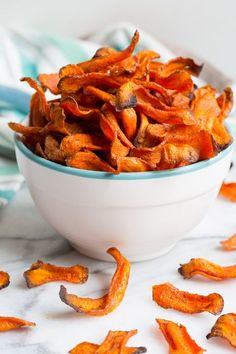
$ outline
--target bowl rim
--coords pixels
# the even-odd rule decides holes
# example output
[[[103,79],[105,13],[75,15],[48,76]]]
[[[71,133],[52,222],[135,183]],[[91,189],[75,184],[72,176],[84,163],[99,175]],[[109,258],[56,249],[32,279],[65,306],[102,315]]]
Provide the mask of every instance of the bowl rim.
[[[131,180],[152,179],[176,176],[198,171],[199,170],[206,168],[218,162],[227,156],[231,152],[233,148],[234,142],[225,149],[221,151],[218,155],[208,160],[200,161],[190,165],[182,167],[160,171],[134,172],[123,172],[117,175],[109,172],[86,170],[74,168],[67,166],[61,165],[55,162],[47,160],[35,154],[29,149],[25,145],[21,140],[19,134],[15,133],[14,138],[15,144],[22,154],[32,161],[40,165],[55,171],[66,174],[87,178],[99,179],[116,180]]]

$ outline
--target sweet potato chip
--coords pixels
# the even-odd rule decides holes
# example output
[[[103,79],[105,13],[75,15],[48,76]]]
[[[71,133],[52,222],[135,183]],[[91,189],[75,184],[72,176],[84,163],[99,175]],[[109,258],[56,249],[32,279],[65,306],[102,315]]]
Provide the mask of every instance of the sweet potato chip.
[[[230,182],[232,183],[223,183],[221,187],[219,192],[220,196],[221,196],[226,199],[232,202],[236,202],[236,183],[234,182]]]
[[[204,130],[211,131],[215,121],[217,117],[218,117],[220,113],[220,109],[216,99],[214,90],[209,86],[205,86],[194,91],[194,99],[192,100],[191,107],[198,122],[197,123],[200,128]]]
[[[74,94],[70,94],[70,96],[74,96],[75,100],[77,101],[78,105],[81,105],[83,109],[88,108],[86,109],[91,109],[98,110],[99,112],[100,107],[100,103],[101,103],[100,99],[92,94],[86,93],[86,89],[88,88],[84,88],[78,93]],[[91,88],[93,86],[87,86]],[[68,97],[67,93],[65,96]],[[90,117],[93,118],[94,118],[94,116]]]
[[[144,51],[140,51],[136,56],[138,63],[137,69],[136,70],[132,78],[133,79],[140,79],[144,80],[149,81],[149,70],[150,64],[154,59],[158,59],[160,56],[159,54],[153,51],[147,50],[142,50]]]
[[[149,123],[147,127],[145,133],[145,138],[143,142],[143,147],[153,147],[161,144],[161,142],[163,142],[165,137],[167,133],[167,129],[161,124],[153,124]]]
[[[0,316],[0,332],[8,331],[16,329],[23,327],[35,326],[36,324],[32,322],[27,321],[19,318],[11,317],[6,317]]]
[[[113,256],[117,263],[117,268],[112,280],[109,290],[107,294],[100,298],[95,299],[87,298],[82,298],[72,294],[68,294],[66,289],[63,285],[61,287],[59,295],[62,301],[66,304],[74,309],[75,311],[83,313],[94,316],[103,316],[113,311],[118,307],[122,300],[124,296],[128,283],[130,271],[130,265],[127,259],[120,253],[118,249],[114,248],[111,248],[106,252]]]
[[[10,277],[8,273],[3,271],[0,271],[0,290],[7,287],[10,283]]]
[[[134,73],[135,73],[136,70],[138,65],[136,57],[129,57],[125,59],[116,64],[111,66],[108,71],[108,72],[110,76],[118,76],[123,74],[130,75]]]
[[[176,57],[178,58],[172,59],[165,64],[158,67],[158,74],[159,74],[164,77],[167,77],[177,71],[183,70],[190,73],[190,74],[198,77],[203,67],[203,65],[199,65],[197,64],[190,58]]]
[[[53,74],[40,74],[38,77],[38,79],[43,87],[45,87],[50,90],[49,91],[55,95],[56,95],[60,94],[60,91],[57,86],[59,81],[59,75],[56,73]]]
[[[151,73],[149,74],[154,76],[154,81],[160,85],[167,89],[174,90],[178,92],[180,92],[184,94],[188,94],[193,91],[194,84],[189,73],[184,71],[177,71],[166,77],[162,77],[156,73],[149,72]]]
[[[178,124],[194,125],[196,123],[193,114],[190,109],[186,109],[174,107],[169,107],[161,102],[161,100],[147,92],[145,88],[136,87],[137,109],[153,119],[159,123]]]
[[[166,163],[174,166],[178,166],[180,163],[185,162],[186,164],[190,164],[195,162],[199,160],[199,153],[198,149],[195,148],[190,145],[186,144],[173,144],[167,143],[163,146],[162,151],[162,153],[163,159]]]
[[[78,152],[73,155],[66,158],[66,164],[71,167],[80,169],[98,171],[110,172],[115,173],[115,169],[106,162],[99,157],[94,153],[91,151],[81,151],[79,152]]]
[[[227,340],[232,346],[236,348],[236,314],[234,313],[228,313],[220,316],[212,328],[210,333],[205,338],[209,339],[213,337],[219,337]]]
[[[215,145],[213,141],[212,137],[208,132],[202,131],[198,133],[198,139],[196,136],[195,143],[193,140],[193,146],[198,149],[199,153],[199,160],[204,160],[212,158],[216,155],[216,150]]]
[[[125,172],[141,172],[150,171],[153,169],[152,166],[148,162],[137,157],[132,157],[129,156],[125,157],[120,157],[117,162],[117,171],[118,173]]]
[[[102,47],[98,49],[95,53],[93,57],[93,58],[102,57],[106,57],[117,52],[114,48],[110,47]]]
[[[179,57],[171,60],[165,64],[157,65],[157,63],[151,63],[151,70],[154,74],[155,79],[158,83],[167,88],[177,90],[178,92],[187,93],[191,92],[193,88],[193,82],[190,75],[199,76],[202,69],[202,65],[197,65],[192,59]]]
[[[178,324],[174,322],[162,319],[156,319],[157,322],[161,331],[169,345],[169,353],[172,354],[202,354],[205,350],[200,347],[190,336],[187,331],[186,327],[181,324]]]
[[[213,158],[232,143],[233,139],[228,130],[225,121],[233,107],[233,91],[228,87],[220,94],[210,84],[198,88],[193,81],[192,76],[199,76],[202,67],[189,58],[177,57],[166,62],[156,61],[161,56],[152,50],[146,49],[134,53],[139,37],[137,30],[127,48],[121,51],[109,47],[98,49],[92,59],[76,64],[69,64],[61,68],[58,73],[40,74],[38,78],[40,83],[30,78],[23,78],[35,91],[30,102],[29,127],[24,127],[18,123],[8,125],[15,131],[22,135],[21,140],[30,150],[43,158],[68,166],[114,173],[156,171],[186,166],[201,161]],[[92,137],[86,138],[62,140],[73,134],[87,134]],[[47,100],[45,94],[47,88],[57,97]],[[66,157],[61,149],[66,142],[68,150]]]
[[[169,143],[176,145],[186,144],[191,146],[196,149],[199,153],[199,160],[208,159],[215,156],[216,150],[214,146],[212,137],[208,132],[199,130],[199,129],[193,126],[177,125],[179,126],[175,126],[166,128],[164,140],[166,144]]]
[[[215,90],[209,85],[194,91],[194,95],[195,97],[192,102],[191,106],[194,112],[195,117],[198,119],[200,128],[207,131],[211,133],[212,137],[217,145],[218,151],[225,149],[233,141],[231,136],[226,128],[223,123],[226,116],[229,114],[232,107],[232,102],[233,98],[232,93],[229,89],[226,88],[224,94],[216,99],[215,94]],[[224,99],[220,98],[224,95]]]
[[[87,118],[88,117],[92,114],[96,112],[96,109],[83,107],[78,105],[77,101],[72,97],[68,96],[68,97],[62,100],[60,104],[60,105],[65,111],[73,114],[74,116],[79,117],[83,117]]]
[[[191,112],[187,110],[181,110],[174,112],[169,111],[165,111],[155,108],[149,103],[143,101],[139,101],[137,105],[137,107],[138,111],[143,113],[159,123],[170,124],[181,124],[192,125],[193,123],[193,117]]]
[[[220,107],[221,111],[219,119],[222,123],[227,117],[231,111],[233,106],[233,92],[231,88],[230,87],[226,87],[228,88],[225,88],[223,93],[217,99],[218,106]]]
[[[173,95],[175,94],[175,90],[170,90],[165,88],[159,84],[155,82],[150,81],[146,82],[141,81],[137,80],[134,80],[136,84],[141,85],[145,88],[152,91],[157,94],[164,98],[166,103],[168,103],[169,104],[172,100],[173,102]],[[184,97],[186,97],[185,95]]]
[[[127,146],[123,145],[119,138],[118,137],[116,133],[115,136],[113,140],[111,145],[111,149],[110,151],[112,164],[115,166],[117,166],[117,161],[122,157],[124,157],[128,155],[130,150]]]
[[[133,90],[135,91],[136,96],[139,103],[145,102],[153,106],[153,108],[156,108],[165,111],[175,112],[179,110],[178,109],[177,107],[173,107],[166,103],[164,101],[162,97],[154,92],[153,93],[143,85],[137,85],[137,84],[133,86]]]
[[[68,65],[61,69],[59,74],[61,78],[71,75],[79,75],[83,73],[96,72],[106,69],[109,69],[110,66],[122,61],[130,56],[134,50],[137,43],[139,39],[139,34],[137,30],[133,37],[129,46],[124,50],[120,52],[116,51],[111,48],[101,48],[97,51],[92,59],[78,64],[72,64]]]
[[[121,119],[124,132],[127,138],[131,141],[133,140],[136,134],[137,130],[137,115],[134,109],[132,108],[126,108],[120,112],[120,119]]]
[[[37,142],[35,145],[35,152],[37,155],[46,159],[48,158],[43,149],[41,145],[41,143]]]
[[[140,125],[136,136],[134,140],[134,145],[137,147],[143,146],[144,144],[146,134],[146,130],[149,124],[149,121],[147,117],[144,113],[140,113]]]
[[[220,280],[236,278],[236,265],[228,266],[221,266],[219,265],[202,258],[195,258],[190,260],[190,262],[181,265],[179,269],[178,270],[179,272],[183,277],[187,279],[191,278],[195,275],[200,275],[207,278],[214,280]]]
[[[99,347],[99,345],[88,342],[82,342],[68,352],[71,354],[96,354],[97,350]]]
[[[80,284],[86,282],[88,277],[88,269],[80,265],[77,265],[69,267],[61,267],[51,264],[43,262],[39,260],[37,262],[32,264],[30,269],[24,272],[24,277],[26,281],[28,288],[31,288],[42,285],[49,282],[59,281],[63,281]]]
[[[64,156],[68,157],[73,155],[83,149],[94,151],[106,151],[110,150],[110,144],[102,138],[94,134],[77,133],[69,136],[64,137],[61,143],[60,148],[64,155]]]
[[[183,108],[187,109],[189,106],[191,101],[189,97],[186,96],[179,92],[177,93],[173,93],[172,95],[172,99],[171,106],[174,107]]]
[[[79,65],[75,64],[69,64],[63,67],[59,70],[59,78],[62,79],[64,77],[74,75],[82,75],[84,72],[82,68]]]
[[[121,129],[118,123],[117,117],[114,110],[112,108],[109,104],[104,104],[102,108],[102,113],[100,116],[100,125],[101,129],[108,140],[113,141],[115,134],[119,137],[122,142],[128,147],[133,148],[133,145],[126,136]]]
[[[17,133],[19,133],[25,135],[25,136],[30,135],[41,133],[42,129],[41,127],[35,127],[25,126],[19,123],[10,122],[9,124],[8,124],[11,129]]]
[[[223,309],[224,303],[222,296],[216,293],[213,293],[206,296],[181,291],[169,283],[162,284],[153,286],[153,300],[160,306],[167,309],[173,309],[182,312],[191,314],[198,313],[206,311],[215,315],[217,315],[221,313]]]
[[[95,85],[102,85],[114,88],[119,88],[120,84],[119,80],[111,77],[110,76],[103,73],[97,72],[93,72],[91,73],[87,73],[82,75],[70,76],[66,76],[61,79],[58,84],[58,88],[62,91],[68,93],[75,93],[79,91],[82,87],[90,85],[92,86]]]
[[[31,87],[37,91],[39,99],[40,104],[39,105],[39,109],[43,116],[48,117],[49,113],[49,109],[50,107],[46,99],[46,97],[43,89],[36,81],[29,77],[24,77],[20,79],[22,80],[20,81],[26,81],[30,86]]]
[[[70,136],[71,135],[81,133],[85,133],[83,132],[87,131],[82,123],[83,122],[76,120],[78,121],[69,122],[71,123],[65,122],[65,126]]]
[[[115,104],[115,97],[114,95],[110,93],[100,89],[93,86],[88,86],[84,89],[84,93],[87,95],[93,95],[102,101],[106,102],[112,105],[113,107]]]
[[[154,169],[156,164],[157,165],[160,162],[161,158],[161,148],[158,144],[157,146],[151,147],[136,148],[132,149],[131,155],[135,157],[136,157],[140,158],[148,163],[153,166]]]
[[[136,86],[137,85],[130,81],[121,86],[117,91],[115,101],[115,108],[117,112],[119,112],[126,108],[128,108],[135,107],[137,103],[137,98],[134,92]]]
[[[49,160],[59,163],[64,163],[65,161],[65,157],[63,153],[60,149],[60,144],[56,138],[55,138],[51,135],[47,135],[45,139],[45,144],[44,153]]]
[[[93,344],[94,343],[83,342],[70,351],[69,353],[74,354],[92,354],[101,353],[97,351],[98,349],[99,351],[99,345]],[[115,348],[114,350],[110,350],[109,353],[116,354],[120,353],[125,354],[137,354],[146,353],[146,351],[147,351],[145,347],[124,347],[121,352],[120,349]],[[105,353],[104,350],[102,353]]]
[[[130,331],[109,331],[105,339],[101,345],[93,344],[94,343],[84,342],[79,344],[68,353],[75,354],[100,354],[104,353],[115,354],[139,354],[144,353],[147,351],[145,347],[127,347],[125,346],[130,337],[137,334],[137,330]]]
[[[47,133],[48,132],[53,132],[58,133],[64,135],[68,135],[69,133],[67,129],[66,130],[65,121],[66,117],[63,109],[59,106],[55,104],[52,104],[50,107],[50,116],[48,124],[44,127],[44,131]]]
[[[122,351],[130,338],[131,337],[137,334],[137,330],[133,330],[129,331],[109,331],[105,339],[97,351],[97,353],[117,353],[122,352]]]
[[[129,46],[127,48],[120,52],[114,52],[109,55],[96,57],[90,60],[78,64],[78,67],[82,69],[85,72],[96,72],[104,69],[123,60],[127,58],[132,54],[139,39],[139,35],[138,31],[136,31],[131,41]]]
[[[139,347],[133,348],[129,347],[125,347],[126,344],[130,338],[132,336],[137,334],[137,330],[133,330],[131,331],[110,331],[104,341],[97,350],[97,354],[108,353],[113,354],[117,354],[121,353],[126,354],[135,354],[144,353],[147,351],[145,347]]]
[[[229,238],[225,240],[220,242],[223,249],[227,251],[229,251],[236,250],[236,234],[235,234]]]
[[[214,141],[215,146],[217,147],[217,151],[219,152],[225,149],[232,143],[233,139],[229,132],[222,122],[220,122],[220,115],[216,120],[212,128],[211,134]]]
[[[41,105],[41,101],[39,92],[35,92],[32,96],[30,103],[29,123],[30,126],[37,127],[44,127],[47,122],[47,118],[43,112],[42,114]]]

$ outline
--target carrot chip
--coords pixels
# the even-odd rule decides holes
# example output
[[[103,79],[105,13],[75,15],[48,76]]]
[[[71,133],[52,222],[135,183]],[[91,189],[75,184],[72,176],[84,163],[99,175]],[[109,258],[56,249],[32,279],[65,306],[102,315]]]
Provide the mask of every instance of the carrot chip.
[[[0,319],[0,332],[13,330],[18,328],[31,326],[35,326],[36,324],[32,322],[27,321],[19,318],[11,317],[5,317],[1,316]]]
[[[25,271],[24,274],[28,288],[36,287],[49,282],[58,281],[64,281],[72,283],[76,283],[80,284],[86,282],[88,277],[88,269],[80,265],[77,265],[69,267],[61,267],[51,264],[43,262],[39,260],[37,262],[32,264],[29,270]]]
[[[108,54],[110,55],[97,57],[82,63],[78,64],[78,68],[79,67],[85,72],[91,72],[95,71],[96,72],[100,70],[105,69],[110,66],[119,62],[131,56],[138,42],[139,38],[139,33],[140,32],[136,31],[135,32],[128,47],[122,51],[120,52],[115,51],[115,52]]]
[[[59,81],[59,76],[56,72],[55,74],[41,74],[38,76],[38,80],[39,80],[43,87],[45,87],[50,90],[50,92],[54,94],[54,95],[58,95],[60,92],[60,91],[57,87],[57,85]]]
[[[156,319],[161,331],[169,345],[169,353],[172,354],[200,354],[204,352],[205,350],[200,347],[190,336],[187,331],[186,327],[181,324],[178,324],[174,322],[162,319]]]
[[[206,336],[208,340],[209,339],[213,337],[220,337],[226,339],[232,346],[236,348],[236,314],[234,313],[228,313],[220,316],[212,328],[210,333]]]
[[[0,290],[7,287],[10,283],[10,277],[8,273],[3,271],[0,271]]]
[[[76,168],[87,170],[101,171],[108,172],[115,172],[115,169],[106,162],[104,161],[92,151],[80,151],[66,159],[66,164],[71,167]]]
[[[181,312],[192,314],[206,311],[215,315],[220,314],[222,310],[224,305],[224,301],[221,295],[214,293],[207,295],[207,296],[190,293],[183,291],[181,291],[168,282],[163,284],[153,286],[153,300],[160,306],[167,309],[171,308]]]
[[[226,240],[220,242],[223,249],[227,251],[236,250],[236,234],[235,234]]]
[[[230,182],[232,183],[223,183],[220,189],[220,190],[219,194],[224,198],[232,202],[236,202],[236,183],[234,182]]]
[[[78,312],[83,313],[94,316],[102,316],[106,315],[114,310],[118,307],[122,300],[124,296],[128,283],[130,271],[130,264],[126,258],[120,253],[118,249],[114,248],[111,248],[106,252],[113,256],[117,263],[117,268],[115,273],[112,279],[111,284],[109,290],[107,294],[100,298],[95,299],[87,298],[82,298],[72,294],[67,294],[67,290],[63,285],[61,287],[59,295],[62,301],[66,304],[71,307]]]
[[[93,134],[89,134],[79,133],[78,134],[74,134],[69,136],[64,137],[62,141],[61,142],[60,148],[66,157],[72,156],[76,153],[81,151],[83,149],[94,151],[106,151],[110,149],[110,144],[99,137]]]
[[[126,347],[126,345],[131,336],[137,335],[137,330],[132,330],[130,331],[109,331],[105,339],[101,345],[93,344],[94,343],[84,342],[79,344],[68,353],[73,354],[100,354],[104,353],[115,354],[139,354],[144,353],[147,351],[145,347]]]
[[[118,90],[116,94],[115,108],[117,112],[119,112],[127,108],[131,108],[136,106],[137,102],[137,98],[134,92],[134,89],[136,85],[131,82],[126,82],[128,83],[123,84]]]
[[[93,343],[87,342],[82,342],[68,352],[71,354],[96,354],[99,347],[99,345]]]
[[[228,266],[221,266],[219,265],[202,258],[194,258],[196,259],[191,259],[189,263],[182,264],[178,270],[181,275],[185,278],[187,279],[191,278],[196,275],[200,275],[207,278],[214,280],[220,281],[220,280],[236,278],[236,265]]]

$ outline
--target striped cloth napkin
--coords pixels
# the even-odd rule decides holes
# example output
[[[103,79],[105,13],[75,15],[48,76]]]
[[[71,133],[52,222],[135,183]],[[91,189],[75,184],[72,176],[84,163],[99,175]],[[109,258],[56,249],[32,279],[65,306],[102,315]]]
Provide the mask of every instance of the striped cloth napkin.
[[[61,67],[69,63],[75,63],[86,60],[91,57],[98,48],[102,46],[111,46],[119,50],[125,48],[129,43],[136,28],[135,26],[128,24],[118,24],[97,32],[84,40],[72,38],[68,38],[27,29],[17,28],[6,29],[0,27],[0,36],[1,40],[0,45],[0,105],[0,206],[6,205],[12,198],[23,182],[23,178],[18,171],[14,154],[13,135],[6,124],[10,121],[21,122],[28,113],[30,98],[32,91],[26,84],[19,81],[19,78],[27,75],[37,79],[38,73],[51,73],[57,71]],[[141,37],[137,50],[150,49],[161,53],[162,60],[165,61],[177,55],[190,55],[175,48],[173,51],[153,37],[139,29]],[[203,79],[212,84],[221,91],[224,86],[230,85],[234,87],[234,83],[230,80],[222,73],[217,71],[208,64],[204,66],[203,75]]]

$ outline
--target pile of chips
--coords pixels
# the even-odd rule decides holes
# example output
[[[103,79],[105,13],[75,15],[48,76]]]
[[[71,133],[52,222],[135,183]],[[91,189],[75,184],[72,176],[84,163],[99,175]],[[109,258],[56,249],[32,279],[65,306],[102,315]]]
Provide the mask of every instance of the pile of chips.
[[[128,47],[121,52],[108,47],[98,49],[92,59],[78,64],[70,64],[60,69],[59,73],[38,75],[39,83],[30,78],[22,78],[36,90],[31,99],[29,127],[10,122],[10,127],[16,132],[22,134],[22,138],[27,147],[40,156],[60,164],[81,169],[109,172],[113,173],[155,171],[185,166],[203,160],[210,159],[231,144],[232,138],[224,124],[233,104],[233,96],[231,88],[226,88],[222,94],[218,96],[215,89],[209,85],[197,89],[191,76],[198,76],[202,68],[191,59],[179,57],[164,63],[160,62],[158,53],[148,50],[144,50],[134,54],[140,34],[136,31]],[[46,89],[55,95],[55,99],[47,100],[45,93]]]

